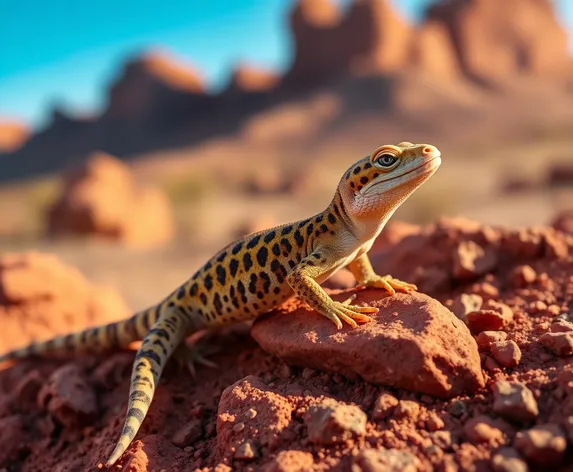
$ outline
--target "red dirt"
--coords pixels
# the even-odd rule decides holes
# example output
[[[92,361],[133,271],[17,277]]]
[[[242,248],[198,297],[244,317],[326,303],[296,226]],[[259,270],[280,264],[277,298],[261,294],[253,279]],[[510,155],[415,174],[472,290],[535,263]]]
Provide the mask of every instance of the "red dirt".
[[[264,351],[251,339],[248,326],[238,326],[208,335],[210,342],[223,350],[212,358],[219,364],[220,370],[199,368],[199,383],[193,384],[185,373],[169,363],[140,433],[119,463],[123,470],[215,471],[244,470],[282,471],[323,470],[485,471],[528,470],[572,470],[573,456],[573,358],[540,338],[547,333],[571,335],[569,320],[573,307],[573,236],[547,228],[518,232],[457,222],[445,222],[405,238],[386,252],[385,267],[395,264],[396,276],[409,281],[416,279],[428,294],[454,309],[452,301],[462,293],[481,295],[484,313],[492,311],[490,300],[508,305],[514,318],[504,318],[503,335],[473,333],[479,344],[485,387],[472,394],[464,394],[448,400],[374,384],[308,368],[289,366]],[[133,353],[117,352],[65,360],[31,360],[20,363],[0,373],[0,466],[9,471],[95,470],[105,460],[119,434],[125,412]],[[474,314],[483,308],[471,305]]]

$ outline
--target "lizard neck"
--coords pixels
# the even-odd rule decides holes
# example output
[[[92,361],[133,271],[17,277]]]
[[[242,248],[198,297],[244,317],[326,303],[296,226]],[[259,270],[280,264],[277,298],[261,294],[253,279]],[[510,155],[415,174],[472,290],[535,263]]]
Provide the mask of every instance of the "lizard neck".
[[[340,188],[338,188],[331,202],[325,212],[333,211],[340,215],[341,225],[355,237],[359,244],[365,244],[376,238],[381,232],[387,222],[396,211],[397,207],[389,207],[387,210],[358,217],[352,214],[343,196]]]

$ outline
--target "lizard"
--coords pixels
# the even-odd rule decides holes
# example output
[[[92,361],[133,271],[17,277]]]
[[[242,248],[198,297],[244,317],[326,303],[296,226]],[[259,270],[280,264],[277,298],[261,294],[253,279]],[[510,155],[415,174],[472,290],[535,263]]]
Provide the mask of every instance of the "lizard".
[[[308,218],[251,234],[229,244],[213,256],[186,281],[160,302],[126,319],[32,344],[0,356],[0,363],[33,355],[80,352],[128,346],[133,341],[142,340],[133,362],[127,411],[119,438],[105,465],[110,468],[121,457],[136,435],[148,411],[165,364],[171,356],[182,365],[195,377],[195,365],[217,366],[200,352],[197,346],[189,347],[186,337],[217,327],[256,318],[295,296],[334,323],[337,329],[341,329],[344,321],[353,329],[360,323],[368,323],[379,309],[375,307],[352,305],[353,297],[342,302],[334,301],[320,285],[340,268],[347,267],[356,279],[358,289],[373,287],[383,289],[391,294],[418,290],[415,285],[396,279],[389,275],[381,276],[375,273],[367,253],[391,216],[410,195],[437,171],[441,163],[441,152],[433,145],[402,142],[396,145],[383,145],[350,166],[340,179],[333,198],[324,211]]]

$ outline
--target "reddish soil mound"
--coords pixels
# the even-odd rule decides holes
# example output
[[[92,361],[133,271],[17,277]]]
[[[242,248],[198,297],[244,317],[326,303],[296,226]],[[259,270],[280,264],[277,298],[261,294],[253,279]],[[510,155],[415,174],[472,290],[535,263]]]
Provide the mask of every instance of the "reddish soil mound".
[[[40,253],[28,253],[24,254],[5,254],[0,257],[0,320],[2,327],[0,334],[0,352],[20,347],[31,342],[82,329],[87,326],[101,324],[124,318],[129,315],[129,309],[121,297],[114,289],[93,286],[74,268],[66,265],[52,255]]]
[[[199,369],[199,381],[195,384],[173,364],[168,365],[145,423],[120,463],[125,470],[214,471],[245,470],[282,471],[324,470],[383,471],[480,471],[571,470],[573,435],[573,358],[571,353],[573,326],[568,318],[573,308],[573,236],[548,228],[514,231],[485,227],[469,222],[443,222],[409,235],[383,251],[376,263],[381,268],[393,268],[404,280],[416,280],[468,324],[478,347],[485,387],[445,400],[426,394],[370,384],[353,375],[352,380],[335,373],[288,365],[263,351],[250,337],[248,327],[240,326],[208,336],[212,344],[222,348],[214,357],[221,369]],[[0,374],[0,466],[10,471],[93,470],[106,459],[119,433],[125,412],[133,353],[114,353],[59,361],[24,361]],[[299,302],[292,302],[279,314],[261,319],[271,328],[282,322],[284,311],[300,309]],[[320,341],[322,319],[309,314],[307,323],[315,323]],[[468,347],[474,343],[465,326],[459,326],[460,337],[470,337]],[[382,306],[392,298],[380,296],[380,317],[384,317]],[[405,303],[407,296],[398,296],[394,306]],[[358,302],[376,292],[359,293]],[[400,322],[400,311],[395,312],[396,333]],[[459,362],[459,351],[454,352],[451,362]],[[341,343],[351,335],[345,332],[340,337]],[[366,357],[357,355],[356,364]]]

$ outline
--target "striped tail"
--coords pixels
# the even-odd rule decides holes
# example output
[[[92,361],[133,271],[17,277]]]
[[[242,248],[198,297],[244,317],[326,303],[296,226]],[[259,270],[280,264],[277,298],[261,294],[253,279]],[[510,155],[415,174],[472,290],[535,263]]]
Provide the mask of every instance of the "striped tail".
[[[0,356],[0,364],[6,361],[13,361],[39,355],[61,354],[96,351],[119,347],[126,347],[132,342],[143,338],[151,326],[155,323],[158,316],[159,307],[155,306],[137,313],[125,320],[86,329],[78,332],[31,344],[25,347],[10,351]]]
[[[131,380],[128,409],[121,435],[112,453],[106,463],[106,467],[110,467],[119,459],[136,435],[147,413],[160,377],[166,362],[187,334],[190,319],[174,310],[166,309],[152,328],[145,337],[135,357]]]

